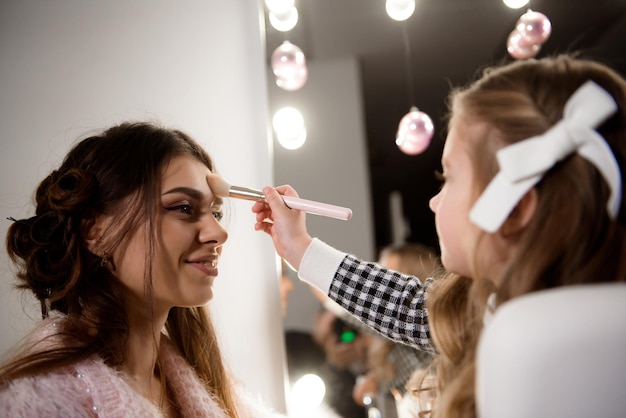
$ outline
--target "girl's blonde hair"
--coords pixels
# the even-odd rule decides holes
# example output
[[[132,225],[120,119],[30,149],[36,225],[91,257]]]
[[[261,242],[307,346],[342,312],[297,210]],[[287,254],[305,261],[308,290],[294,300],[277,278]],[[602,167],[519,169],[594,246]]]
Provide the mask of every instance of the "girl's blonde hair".
[[[436,360],[439,394],[433,415],[439,417],[475,417],[475,358],[487,297],[491,293],[495,293],[498,304],[530,292],[562,286],[586,283],[626,281],[626,206],[622,200],[617,219],[608,217],[606,206],[611,191],[600,173],[591,163],[574,153],[555,165],[537,185],[538,203],[535,215],[522,236],[517,237],[518,249],[507,262],[501,277],[482,277],[478,271],[470,278],[452,274],[435,281],[427,305],[433,339],[440,354]],[[497,148],[543,133],[562,119],[565,103],[584,82],[592,80],[612,95],[618,105],[618,112],[596,129],[607,142],[620,166],[622,179],[626,179],[626,83],[616,72],[599,63],[564,55],[536,60],[520,61],[486,70],[480,79],[466,88],[454,90],[449,99],[451,116],[486,123],[490,128],[483,137],[472,140],[469,149],[476,180],[474,194],[478,196],[498,171],[494,153]],[[480,248],[480,237],[475,248]]]

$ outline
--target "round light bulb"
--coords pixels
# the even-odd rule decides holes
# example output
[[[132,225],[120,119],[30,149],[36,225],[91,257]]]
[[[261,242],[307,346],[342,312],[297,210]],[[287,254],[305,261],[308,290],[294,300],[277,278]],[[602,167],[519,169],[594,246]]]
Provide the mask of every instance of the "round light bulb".
[[[291,150],[298,149],[305,143],[307,133],[304,124],[304,120],[302,114],[296,109],[292,107],[284,107],[277,111],[274,116],[272,121],[272,125],[276,135],[277,141],[285,148]]]
[[[503,0],[503,3],[508,7],[512,9],[518,9],[525,6],[529,3],[529,0]]]
[[[314,374],[306,374],[295,382],[291,391],[291,397],[290,402],[300,410],[305,411],[310,411],[318,407],[323,401],[325,394],[325,385],[322,379],[318,376]]]
[[[402,21],[406,20],[411,17],[415,10],[415,0],[386,0],[385,9],[390,18],[397,21]]]
[[[265,4],[269,11],[280,14],[286,13],[288,11],[294,6],[296,0],[265,0]]]
[[[268,14],[270,23],[276,30],[280,31],[285,32],[289,31],[295,27],[298,21],[298,13],[297,8],[294,6],[285,12],[281,13],[277,13],[270,10]]]

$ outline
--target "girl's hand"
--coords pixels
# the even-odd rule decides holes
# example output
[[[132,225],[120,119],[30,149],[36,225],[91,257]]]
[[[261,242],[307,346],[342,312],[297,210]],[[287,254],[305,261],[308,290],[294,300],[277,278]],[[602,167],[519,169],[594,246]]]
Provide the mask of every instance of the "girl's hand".
[[[306,229],[306,216],[305,212],[288,208],[280,195],[298,197],[297,193],[291,186],[286,185],[275,188],[268,186],[264,188],[265,202],[259,200],[251,207],[256,216],[255,230],[265,232],[271,236],[277,253],[283,258],[294,268],[298,270],[304,253],[312,240]]]

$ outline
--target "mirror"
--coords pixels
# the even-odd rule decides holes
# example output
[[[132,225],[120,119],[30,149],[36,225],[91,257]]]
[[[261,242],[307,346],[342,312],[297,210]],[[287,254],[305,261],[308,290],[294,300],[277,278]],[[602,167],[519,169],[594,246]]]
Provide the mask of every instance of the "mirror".
[[[552,22],[552,34],[539,52],[538,57],[569,51],[578,51],[583,55],[606,63],[626,75],[626,62],[621,45],[626,37],[626,2],[612,0],[564,2],[560,0],[532,0],[526,9],[509,9],[499,0],[460,1],[456,0],[418,1],[414,15],[405,22],[392,21],[386,14],[384,1],[342,0],[301,1],[295,2],[300,20],[290,32],[277,31],[266,21],[268,63],[272,51],[287,39],[305,52],[308,68],[308,81],[300,90],[287,92],[276,86],[270,68],[268,74],[270,113],[284,106],[295,106],[303,113],[308,135],[306,143],[298,150],[288,151],[274,141],[275,183],[293,185],[303,197],[351,207],[355,216],[347,223],[307,216],[310,232],[340,249],[369,260],[377,259],[379,250],[388,244],[405,241],[422,243],[437,248],[437,239],[428,202],[439,186],[432,173],[438,169],[445,132],[445,99],[451,87],[467,84],[485,66],[512,59],[506,52],[507,38],[519,18],[529,7],[545,14]],[[399,150],[394,141],[399,121],[413,105],[428,114],[435,124],[435,134],[428,149],[417,156],[407,156]],[[295,289],[290,293],[285,328],[310,330],[319,305],[308,289],[290,273]]]

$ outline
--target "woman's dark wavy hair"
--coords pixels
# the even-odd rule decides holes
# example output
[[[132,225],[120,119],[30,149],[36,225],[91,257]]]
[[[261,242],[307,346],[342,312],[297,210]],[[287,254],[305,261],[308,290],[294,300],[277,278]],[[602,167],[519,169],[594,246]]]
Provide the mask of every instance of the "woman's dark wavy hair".
[[[95,354],[100,356],[111,368],[123,365],[129,327],[126,314],[124,290],[121,283],[103,263],[103,258],[147,221],[149,231],[154,231],[154,222],[163,170],[173,157],[184,155],[192,156],[214,171],[214,165],[208,154],[191,138],[183,132],[149,123],[124,123],[81,141],[70,150],[59,168],[46,177],[37,188],[35,196],[36,211],[34,217],[15,221],[8,229],[6,240],[8,255],[17,267],[18,288],[31,291],[42,304],[42,313],[47,317],[48,310],[63,313],[65,319],[51,340],[61,342],[47,345],[42,349],[29,349],[26,354],[18,355],[0,368],[0,380],[5,383],[9,380],[58,368]],[[172,308],[165,326],[170,338],[231,416],[237,416],[232,393],[208,313],[205,308]],[[102,253],[94,254],[88,248],[86,234],[99,214],[115,214],[120,222],[103,234],[103,240],[98,243]],[[146,291],[151,295],[152,285],[150,269],[146,269]],[[154,250],[151,238],[146,259],[150,266]]]

